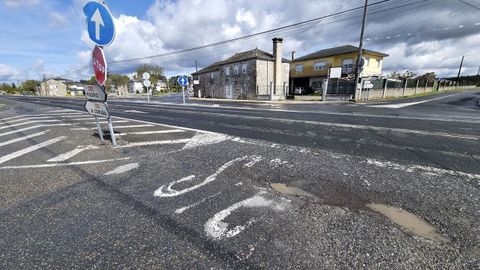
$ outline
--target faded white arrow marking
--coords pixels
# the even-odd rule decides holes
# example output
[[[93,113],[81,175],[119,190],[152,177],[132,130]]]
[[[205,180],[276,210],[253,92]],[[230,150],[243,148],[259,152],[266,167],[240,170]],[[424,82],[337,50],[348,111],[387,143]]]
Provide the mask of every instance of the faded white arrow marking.
[[[98,8],[97,8],[93,15],[91,19],[91,21],[95,23],[95,34],[96,40],[100,40],[100,25],[103,26],[105,26],[103,19]]]
[[[158,189],[154,192],[154,196],[159,197],[173,197],[181,195],[189,192],[208,184],[209,183],[215,181],[218,175],[228,168],[237,163],[246,159],[249,156],[242,156],[244,157],[237,158],[228,162],[223,165],[214,173],[206,178],[205,180],[198,184],[182,190],[174,190],[172,187],[177,184],[180,183],[194,180],[195,175],[191,175],[178,180],[172,182],[167,185],[163,185]]]
[[[254,207],[268,207],[278,211],[284,210],[288,205],[288,201],[284,201],[276,202],[273,200],[268,200],[261,196],[267,193],[266,191],[261,191],[254,196],[246,199],[242,201],[238,202],[223,210],[217,213],[205,223],[204,229],[207,235],[208,236],[217,240],[233,237],[237,235],[256,222],[256,219],[251,219],[243,225],[238,225],[232,228],[228,230],[229,224],[223,221],[234,212],[240,208],[245,207],[251,208]]]

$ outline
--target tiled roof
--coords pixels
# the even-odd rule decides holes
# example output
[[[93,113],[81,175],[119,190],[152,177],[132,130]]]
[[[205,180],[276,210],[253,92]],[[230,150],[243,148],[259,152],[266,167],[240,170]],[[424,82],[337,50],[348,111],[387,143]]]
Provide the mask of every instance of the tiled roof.
[[[252,59],[258,59],[270,61],[274,61],[274,57],[273,54],[268,53],[264,51],[258,49],[255,49],[239,53],[238,53],[226,59],[212,64],[199,71],[191,74],[193,75],[205,73],[214,71],[219,70],[220,66],[227,64],[244,61]],[[282,57],[282,63],[288,63],[291,61]]]
[[[294,62],[299,61],[328,57],[338,55],[345,54],[354,53],[358,52],[359,48],[354,46],[348,45],[344,46],[343,46],[326,49],[315,52],[298,58],[294,60]],[[388,57],[388,54],[383,53],[365,49],[364,48],[363,53],[368,53],[384,57]]]

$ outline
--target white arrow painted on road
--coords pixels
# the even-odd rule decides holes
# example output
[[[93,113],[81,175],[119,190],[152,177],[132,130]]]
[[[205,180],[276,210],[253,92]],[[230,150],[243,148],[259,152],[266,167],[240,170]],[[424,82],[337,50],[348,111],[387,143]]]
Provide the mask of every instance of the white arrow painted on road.
[[[103,19],[98,8],[97,8],[93,15],[91,19],[91,21],[95,23],[95,30],[96,40],[100,40],[100,25],[103,26],[105,26]]]

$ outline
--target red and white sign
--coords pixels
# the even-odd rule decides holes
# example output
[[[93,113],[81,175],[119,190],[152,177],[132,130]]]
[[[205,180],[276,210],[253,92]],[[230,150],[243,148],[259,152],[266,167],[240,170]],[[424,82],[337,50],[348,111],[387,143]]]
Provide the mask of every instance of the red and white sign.
[[[92,62],[96,80],[100,85],[104,85],[106,80],[107,80],[107,65],[104,53],[102,48],[95,46],[95,47],[92,54]]]

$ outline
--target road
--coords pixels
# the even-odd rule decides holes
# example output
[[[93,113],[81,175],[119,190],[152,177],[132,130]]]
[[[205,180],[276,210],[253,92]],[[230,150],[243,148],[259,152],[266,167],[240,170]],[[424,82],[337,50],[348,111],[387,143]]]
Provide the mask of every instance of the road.
[[[119,138],[117,147],[100,143],[92,118],[83,113],[84,99],[33,97],[0,97],[0,103],[5,104],[0,121],[0,159],[2,206],[0,261],[2,268],[178,268],[357,269],[413,268],[476,269],[480,266],[480,215],[478,208],[480,201],[480,116],[480,89],[411,99],[361,104],[342,103],[320,104],[267,104],[189,100],[187,105],[179,104],[178,97],[154,98],[150,104],[139,100],[111,100],[109,106]]]

